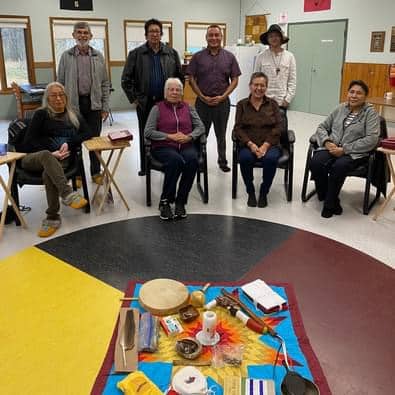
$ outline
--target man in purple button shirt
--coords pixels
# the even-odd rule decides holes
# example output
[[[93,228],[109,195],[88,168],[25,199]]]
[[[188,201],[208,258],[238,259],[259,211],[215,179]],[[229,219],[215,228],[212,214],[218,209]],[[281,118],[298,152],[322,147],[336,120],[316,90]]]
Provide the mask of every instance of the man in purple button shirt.
[[[198,95],[195,105],[198,113],[205,126],[207,136],[213,122],[217,140],[218,162],[220,168],[225,172],[231,171],[227,164],[226,155],[226,130],[230,109],[230,103],[229,96],[236,87],[238,83],[238,78],[241,73],[239,66],[236,59],[232,53],[226,50],[221,47],[222,35],[221,28],[217,25],[210,25],[207,30],[206,34],[207,48],[195,53],[192,58],[187,70],[190,80],[190,84],[193,90]]]

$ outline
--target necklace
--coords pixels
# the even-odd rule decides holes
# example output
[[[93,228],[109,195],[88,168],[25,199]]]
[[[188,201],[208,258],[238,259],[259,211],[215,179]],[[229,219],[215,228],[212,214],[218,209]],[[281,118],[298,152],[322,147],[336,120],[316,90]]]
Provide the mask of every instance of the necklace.
[[[278,75],[280,71],[280,67],[283,54],[283,50],[281,53],[280,58],[278,64],[276,63],[275,58],[272,51],[270,51],[273,63],[275,67],[276,75]]]

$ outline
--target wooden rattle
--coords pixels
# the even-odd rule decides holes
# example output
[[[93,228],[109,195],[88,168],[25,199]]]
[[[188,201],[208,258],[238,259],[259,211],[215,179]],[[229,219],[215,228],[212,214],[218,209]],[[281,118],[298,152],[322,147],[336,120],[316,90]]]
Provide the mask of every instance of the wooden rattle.
[[[212,284],[208,283],[204,285],[204,287],[199,290],[198,290],[191,292],[190,297],[190,303],[195,307],[203,307],[205,303],[205,293],[208,288],[208,287]]]

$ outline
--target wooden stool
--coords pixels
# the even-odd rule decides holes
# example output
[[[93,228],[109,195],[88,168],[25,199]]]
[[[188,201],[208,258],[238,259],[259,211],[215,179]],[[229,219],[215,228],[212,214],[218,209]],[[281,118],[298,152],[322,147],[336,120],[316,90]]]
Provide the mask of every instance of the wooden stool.
[[[5,222],[6,215],[8,207],[8,201],[10,202],[15,212],[23,227],[25,228],[27,227],[26,223],[21,215],[17,206],[11,194],[11,187],[14,175],[16,165],[16,161],[22,158],[27,155],[25,153],[7,152],[7,155],[0,156],[0,166],[6,164],[10,164],[8,183],[6,184],[0,173],[0,183],[5,193],[3,204],[3,209],[1,214],[0,225],[0,240],[1,240]]]
[[[88,151],[94,151],[103,168],[103,185],[97,185],[95,192],[92,199],[92,204],[98,196],[99,189],[103,186],[104,190],[104,194],[99,206],[97,214],[101,213],[106,197],[110,192],[110,186],[113,184],[128,211],[130,209],[114,178],[117,169],[123,152],[125,148],[130,147],[129,141],[121,141],[113,142],[106,136],[100,136],[84,141],[84,145]],[[114,151],[119,151],[116,157],[114,167],[110,170],[110,163],[113,157]],[[106,162],[102,156],[102,151],[110,151],[110,154]]]

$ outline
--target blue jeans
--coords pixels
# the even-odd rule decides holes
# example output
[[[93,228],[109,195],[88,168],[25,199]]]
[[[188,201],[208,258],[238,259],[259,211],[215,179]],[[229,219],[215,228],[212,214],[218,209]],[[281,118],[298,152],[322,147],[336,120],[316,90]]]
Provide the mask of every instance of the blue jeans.
[[[160,147],[153,150],[152,155],[158,160],[164,164],[164,171],[165,175],[161,198],[161,199],[167,199],[170,203],[174,202],[183,204],[187,203],[188,196],[192,186],[198,167],[198,152],[194,146],[190,146],[181,150],[171,147]],[[181,174],[181,177],[178,188],[177,197],[176,194],[177,183]]]
[[[262,178],[262,183],[260,187],[260,195],[267,195],[269,191],[276,172],[278,161],[281,155],[281,151],[279,147],[276,146],[269,149],[263,157],[258,159],[254,153],[252,153],[250,149],[245,147],[241,148],[239,154],[239,160],[241,172],[246,188],[247,194],[255,193],[255,188],[253,182],[253,171],[255,163],[259,162],[263,169]]]

